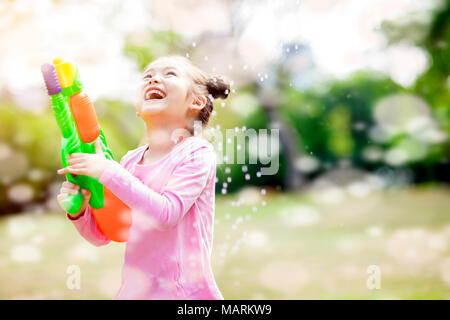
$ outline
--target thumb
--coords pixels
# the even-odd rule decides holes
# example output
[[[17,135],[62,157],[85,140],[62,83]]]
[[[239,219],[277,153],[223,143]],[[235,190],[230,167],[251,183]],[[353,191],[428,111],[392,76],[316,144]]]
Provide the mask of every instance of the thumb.
[[[87,189],[82,189],[83,199],[85,200],[89,200],[91,196],[91,194],[89,190]]]
[[[94,142],[95,150],[97,155],[101,155],[104,156],[103,149],[102,151],[100,139],[98,139]]]

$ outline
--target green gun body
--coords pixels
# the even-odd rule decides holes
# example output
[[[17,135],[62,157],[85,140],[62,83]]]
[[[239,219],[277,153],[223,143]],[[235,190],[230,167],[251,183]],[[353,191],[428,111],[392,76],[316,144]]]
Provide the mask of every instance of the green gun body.
[[[51,65],[47,64],[42,67],[42,70],[49,94],[51,98],[53,112],[57,123],[62,133],[61,150],[62,167],[67,167],[70,155],[74,153],[95,153],[95,139],[100,138],[100,144],[106,158],[113,160],[112,152],[107,146],[105,137],[97,122],[95,111],[91,102],[82,92],[82,84],[79,78],[78,71],[73,63],[65,62],[60,59],[54,59],[55,68],[53,70],[54,75],[51,74]],[[83,175],[73,175],[67,172],[66,176],[68,181],[81,186],[76,195],[70,194],[60,202],[61,204],[68,213],[74,214],[79,211],[83,201],[82,189],[88,189],[91,193],[91,197],[89,203],[92,208],[98,209],[103,207],[104,203],[104,186],[95,178]],[[62,88],[58,90],[56,82],[59,82]],[[91,123],[86,126],[86,121]],[[82,140],[83,133],[85,142]],[[74,105],[71,106],[71,100]],[[75,115],[75,109],[77,117]]]

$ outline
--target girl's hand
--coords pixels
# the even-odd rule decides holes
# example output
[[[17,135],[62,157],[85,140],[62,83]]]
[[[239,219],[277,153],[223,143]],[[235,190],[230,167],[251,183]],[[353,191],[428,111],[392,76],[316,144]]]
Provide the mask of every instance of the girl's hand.
[[[76,175],[84,175],[99,179],[102,174],[112,160],[108,160],[104,155],[100,145],[100,141],[98,138],[95,142],[95,148],[96,152],[95,154],[83,153],[74,153],[69,157],[68,162],[69,166],[58,170],[57,173],[60,174],[70,173]]]
[[[63,210],[65,210],[61,203],[69,194],[74,194],[74,195],[78,194],[80,187],[77,185],[68,181],[64,181],[66,182],[63,182],[58,195],[57,194],[57,199],[58,203]],[[82,191],[83,197],[83,201],[79,211],[75,214],[71,214],[71,218],[76,218],[84,212],[89,202],[91,195],[89,190],[87,189],[83,189]]]

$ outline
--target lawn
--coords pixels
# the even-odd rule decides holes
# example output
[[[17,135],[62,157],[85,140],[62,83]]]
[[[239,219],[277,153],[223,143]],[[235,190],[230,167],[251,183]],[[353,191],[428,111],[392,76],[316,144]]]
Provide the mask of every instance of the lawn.
[[[331,197],[325,194],[308,192],[294,193],[281,193],[269,190],[247,189],[235,194],[217,196],[214,246],[212,263],[218,285],[226,299],[450,299],[450,188],[434,187],[396,188],[357,195],[340,194]],[[94,247],[81,238],[62,212],[36,212],[26,214],[6,216],[0,220],[0,234],[2,238],[0,245],[0,299],[112,299],[119,286],[121,268],[125,246],[115,242],[103,247]],[[81,288],[73,290],[68,288],[68,266],[79,266],[81,273]],[[379,289],[373,287],[374,271],[367,272],[370,265],[379,276]]]

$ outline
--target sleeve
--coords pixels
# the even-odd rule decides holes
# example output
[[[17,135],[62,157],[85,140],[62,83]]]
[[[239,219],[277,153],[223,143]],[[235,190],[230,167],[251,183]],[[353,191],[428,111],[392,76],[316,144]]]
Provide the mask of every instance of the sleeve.
[[[104,246],[112,241],[106,237],[100,230],[92,213],[92,209],[90,205],[88,205],[85,211],[81,215],[76,218],[71,218],[70,214],[66,212],[67,218],[71,221],[82,237],[95,246]]]
[[[92,209],[90,205],[88,205],[85,211],[81,215],[76,218],[72,218],[70,214],[66,213],[67,218],[71,221],[82,237],[92,244],[96,246],[102,246],[106,245],[110,243],[110,239],[105,236],[100,230],[94,217],[92,213]],[[123,164],[129,153],[129,151],[121,160],[119,166]]]
[[[215,169],[215,154],[214,150],[203,145],[202,147],[192,152],[176,165],[172,173],[169,181],[161,193],[155,191],[143,183],[124,168],[116,163],[112,163],[103,173],[99,180],[103,184],[108,187],[111,191],[133,210],[131,212],[139,212],[145,215],[152,220],[156,228],[162,231],[172,228],[182,219],[206,186],[207,180],[212,170]]]

